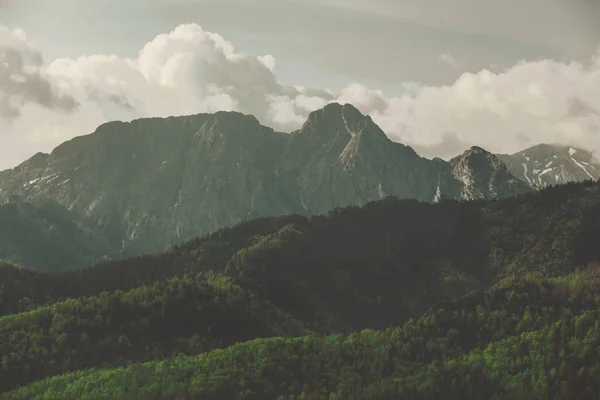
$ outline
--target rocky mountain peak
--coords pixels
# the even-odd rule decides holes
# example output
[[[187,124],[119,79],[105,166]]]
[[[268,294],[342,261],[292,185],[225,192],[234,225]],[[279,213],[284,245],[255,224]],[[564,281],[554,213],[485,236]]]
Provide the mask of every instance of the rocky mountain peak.
[[[342,137],[349,139],[360,134],[368,133],[381,138],[386,138],[385,134],[374,122],[370,116],[363,115],[357,108],[350,104],[329,103],[321,109],[311,112],[299,133],[316,139]]]
[[[506,165],[497,157],[493,154],[478,146],[473,146],[461,155],[450,160],[453,174],[456,178],[463,183],[463,188],[461,197],[466,200],[490,199],[504,196],[508,193],[524,193],[532,190],[525,183],[515,178],[510,172]]]
[[[473,146],[460,155],[449,161],[454,166],[465,166],[474,169],[501,169],[506,167],[495,155],[478,146]]]
[[[492,155],[491,153],[481,147],[477,146],[473,146],[466,150],[464,154],[466,155],[477,154],[486,155],[484,156]]]

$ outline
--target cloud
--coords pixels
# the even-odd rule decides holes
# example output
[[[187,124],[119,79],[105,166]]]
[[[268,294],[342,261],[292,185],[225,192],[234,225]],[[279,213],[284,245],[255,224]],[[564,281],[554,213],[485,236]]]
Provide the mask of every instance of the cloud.
[[[452,56],[449,54],[445,53],[441,55],[440,56],[440,60],[454,68],[458,68],[460,67],[460,63]]]
[[[20,117],[20,107],[29,102],[35,103],[47,108],[54,108],[69,111],[74,109],[78,105],[72,97],[62,95],[40,71],[43,60],[41,54],[29,47],[25,33],[20,30],[9,31],[6,27],[0,27],[0,116],[9,119]]]
[[[371,90],[363,85],[357,83],[353,83],[346,87],[335,100],[336,102],[343,103],[350,103],[354,105],[366,114],[374,114],[372,113],[384,114],[388,107],[389,103],[381,90]]]
[[[587,65],[575,62],[563,63],[547,60],[518,64],[502,73],[494,73],[484,70],[476,74],[464,73],[452,86],[423,88],[414,96],[406,96],[388,99],[388,112],[373,116],[387,132],[396,133],[398,138],[406,143],[424,146],[435,146],[444,142],[444,131],[456,132],[458,140],[471,144],[477,144],[497,152],[517,152],[524,143],[554,142],[577,145],[594,150],[600,150],[600,139],[593,129],[600,121],[600,115],[590,110],[598,110],[600,106],[600,53]]]
[[[218,34],[206,31],[196,24],[187,24],[157,36],[143,47],[134,58],[122,58],[112,55],[95,55],[57,59],[45,66],[30,62],[36,69],[22,68],[26,76],[39,76],[53,96],[35,97],[25,91],[19,92],[20,102],[10,103],[12,114],[0,116],[0,168],[8,168],[39,151],[48,151],[60,143],[75,136],[90,133],[100,124],[109,120],[130,120],[139,117],[181,115],[222,110],[235,110],[255,115],[262,123],[283,131],[290,131],[299,127],[311,111],[333,101],[354,103],[363,113],[368,113],[392,139],[411,145],[428,157],[439,156],[448,158],[473,145],[479,145],[492,151],[504,153],[518,151],[526,145],[544,142],[571,144],[600,151],[600,114],[600,54],[584,63],[546,60],[519,63],[504,71],[495,73],[484,69],[476,73],[464,73],[452,85],[438,86],[403,84],[402,92],[393,97],[359,83],[352,83],[337,94],[323,88],[281,84],[277,77],[276,60],[272,55],[256,56],[237,52],[234,46]],[[37,54],[21,32],[10,36],[19,43],[20,54]],[[69,113],[62,112],[59,99],[69,99],[78,106]]]
[[[440,132],[440,142],[430,145],[424,145],[417,143],[413,143],[414,150],[421,156],[429,158],[440,157],[440,158],[449,159],[461,153],[466,149],[470,147],[469,143],[462,140],[457,132]]]

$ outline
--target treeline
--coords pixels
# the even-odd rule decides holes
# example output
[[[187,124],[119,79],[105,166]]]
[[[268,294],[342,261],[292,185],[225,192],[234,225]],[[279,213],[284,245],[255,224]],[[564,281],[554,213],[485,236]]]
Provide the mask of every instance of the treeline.
[[[307,218],[296,216],[265,218],[244,223],[194,240],[165,252],[106,263],[80,270],[57,274],[34,273],[7,265],[0,265],[0,315],[26,311],[41,305],[82,296],[97,296],[103,291],[127,290],[178,276],[212,270],[230,276],[235,282],[283,308],[300,320],[313,320],[313,329],[328,332],[396,325],[423,312],[434,302],[461,295],[470,290],[484,288],[498,281],[534,271],[547,276],[569,273],[575,266],[600,259],[597,233],[600,228],[600,185],[585,182],[554,187],[515,198],[489,202],[468,202],[444,201],[435,205],[391,198],[364,206],[332,210],[329,215]]]
[[[585,182],[548,188],[542,191],[500,201],[482,202],[444,201],[437,205],[390,198],[361,207],[333,210],[326,216],[311,217],[289,216],[258,219],[196,239],[169,251],[101,264],[81,270],[58,274],[34,274],[0,266],[0,284],[5,284],[0,296],[0,315],[24,311],[33,307],[72,297],[97,295],[103,291],[126,290],[172,277],[212,270],[226,273],[238,282],[256,288],[267,298],[301,304],[319,302],[311,307],[340,308],[338,302],[351,295],[357,299],[344,311],[350,318],[358,314],[375,318],[374,322],[346,321],[354,328],[384,326],[391,321],[378,317],[372,308],[381,309],[380,303],[389,302],[389,307],[404,309],[398,319],[416,315],[433,302],[492,284],[499,279],[534,271],[547,275],[569,273],[575,266],[600,259],[597,235],[600,225],[600,184]],[[421,292],[408,294],[398,299],[397,281],[408,283],[406,289]],[[356,313],[355,303],[365,304],[365,313]],[[289,230],[299,232],[290,237]]]
[[[297,220],[301,217],[288,216],[273,218],[264,218],[244,223],[232,228],[227,228],[194,240],[166,252],[101,263],[88,268],[58,273],[35,272],[0,260],[0,316],[26,311],[39,306],[70,298],[99,295],[102,291],[128,290],[143,285],[149,285],[168,278],[188,274],[194,275],[201,271],[217,270],[226,263],[237,250],[253,244],[257,237],[277,230],[289,223]]]

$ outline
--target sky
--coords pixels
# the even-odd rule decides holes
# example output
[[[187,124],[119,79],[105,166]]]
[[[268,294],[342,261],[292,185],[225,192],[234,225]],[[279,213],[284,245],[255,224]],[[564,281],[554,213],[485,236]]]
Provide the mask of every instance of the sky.
[[[391,139],[410,145],[423,156],[449,158],[475,144],[497,153],[512,153],[542,142],[574,145],[600,153],[600,23],[600,1],[596,0],[99,0],[0,0],[0,170],[11,168],[40,151],[47,152],[72,137],[92,133],[97,126],[107,121],[232,110],[253,114],[264,124],[286,133],[300,127],[310,112],[330,102],[352,103],[378,123]]]

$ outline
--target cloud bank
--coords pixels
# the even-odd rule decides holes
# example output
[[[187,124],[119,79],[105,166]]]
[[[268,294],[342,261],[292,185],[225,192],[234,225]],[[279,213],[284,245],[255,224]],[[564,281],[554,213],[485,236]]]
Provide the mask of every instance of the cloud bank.
[[[0,117],[9,118],[15,118],[20,116],[20,107],[29,102],[36,103],[47,108],[55,108],[65,110],[72,110],[77,104],[72,97],[62,95],[53,89],[51,83],[39,70],[43,62],[41,54],[30,47],[24,32],[20,30],[10,31],[4,27],[0,27]]]
[[[411,145],[425,156],[451,157],[468,146],[476,144],[496,152],[512,152],[540,142],[563,143],[600,151],[600,54],[585,63],[544,60],[518,64],[500,73],[483,70],[475,74],[465,73],[453,85],[441,87],[406,85],[406,92],[391,96],[354,82],[337,94],[326,89],[280,83],[276,75],[276,60],[270,55],[255,56],[236,52],[234,46],[217,33],[207,32],[197,24],[185,24],[155,38],[144,46],[134,58],[128,59],[110,55],[93,55],[59,59],[43,65],[41,53],[28,42],[24,32],[0,28],[0,169],[12,167],[38,151],[49,151],[58,144],[75,136],[90,133],[100,124],[109,120],[129,120],[140,117],[182,115],[221,110],[234,110],[255,115],[262,123],[283,131],[290,131],[299,127],[311,111],[333,101],[351,103],[372,117],[392,139]]]

